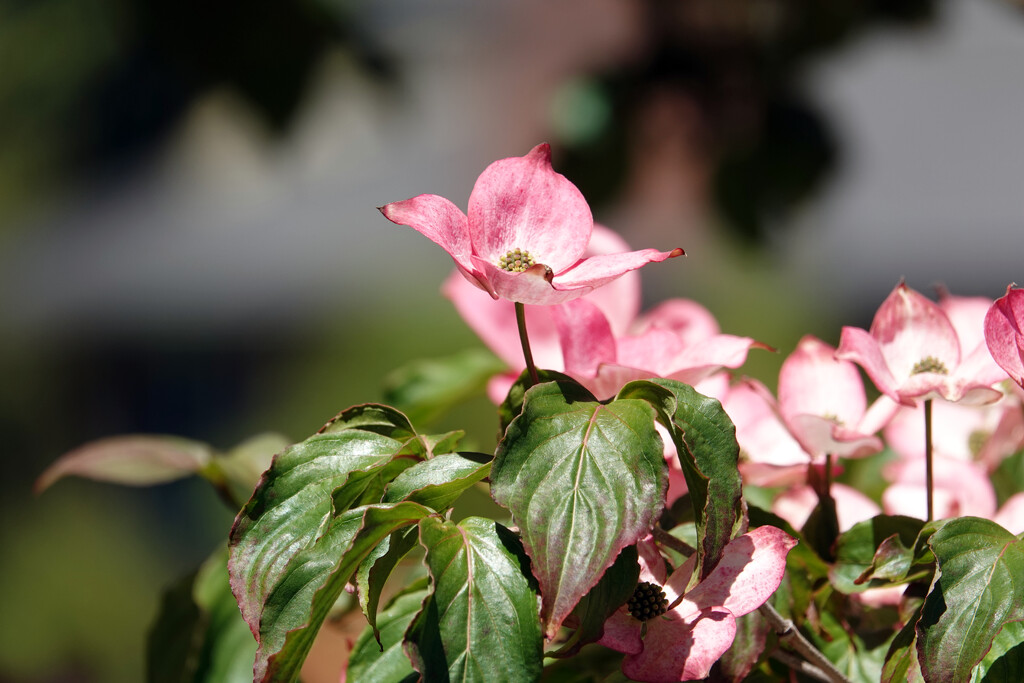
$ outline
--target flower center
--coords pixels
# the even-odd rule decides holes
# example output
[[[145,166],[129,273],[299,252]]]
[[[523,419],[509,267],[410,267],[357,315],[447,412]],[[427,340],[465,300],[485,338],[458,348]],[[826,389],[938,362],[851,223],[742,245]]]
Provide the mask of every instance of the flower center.
[[[970,453],[974,457],[978,456],[992,434],[991,432],[984,430],[974,430],[969,434],[968,441],[968,445]]]
[[[667,612],[668,600],[666,595],[659,585],[648,582],[641,582],[627,602],[627,609],[633,617],[641,621],[646,621]]]
[[[928,372],[946,375],[949,372],[943,362],[933,356],[928,356],[914,364],[911,374],[913,375]]]
[[[535,264],[535,261],[528,251],[517,248],[508,252],[500,257],[497,264],[499,268],[511,272],[523,272]]]

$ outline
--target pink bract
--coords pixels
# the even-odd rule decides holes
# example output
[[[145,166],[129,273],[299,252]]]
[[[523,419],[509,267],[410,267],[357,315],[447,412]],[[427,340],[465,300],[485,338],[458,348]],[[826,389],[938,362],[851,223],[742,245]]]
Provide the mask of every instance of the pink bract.
[[[652,249],[585,257],[594,224],[589,207],[576,186],[552,169],[550,145],[541,143],[524,156],[503,159],[490,164],[478,178],[470,195],[467,216],[452,202],[440,196],[425,194],[379,208],[390,221],[414,228],[447,251],[467,280],[495,298],[536,305],[552,305],[578,298],[646,264],[682,255],[682,248],[664,252]]]
[[[1015,383],[1024,388],[1024,289],[1015,289],[1012,283],[1007,288],[1006,293],[991,306],[984,319],[984,334],[987,347],[995,361]]]
[[[456,271],[442,284],[442,292],[449,298],[464,321],[499,358],[508,366],[509,370],[496,376],[489,382],[488,393],[494,403],[501,404],[511,386],[526,367],[519,338],[513,302],[501,299],[495,300],[469,282]],[[620,278],[590,293],[586,298],[602,310],[615,334],[624,334],[639,312],[641,303],[640,274],[632,270]],[[537,367],[561,372],[565,370],[558,335],[552,315],[555,306],[527,306],[524,312],[533,356]],[[587,255],[610,254],[629,250],[629,245],[614,231],[595,223]]]
[[[605,314],[588,298],[565,303],[552,311],[560,341],[565,371],[600,398],[612,397],[624,384],[634,380],[656,377],[673,379],[690,384],[698,383],[725,367],[736,368],[743,364],[750,348],[769,348],[750,338],[720,334],[717,323],[709,312],[697,303],[681,299],[669,300],[637,319],[625,335],[617,336]]]
[[[693,572],[695,557],[688,561],[666,578],[665,563],[649,538],[638,544],[641,568],[640,580],[657,584],[663,588],[671,608],[665,615],[647,620],[646,635],[642,637],[643,622],[633,617],[624,605],[606,621],[601,644],[626,654],[622,666],[623,673],[634,680],[650,683],[667,683],[705,678],[713,665],[732,644],[736,631],[735,619],[758,608],[778,589],[785,571],[786,556],[797,541],[779,529],[765,526],[757,528],[733,540],[726,546],[719,562],[708,576],[688,592],[684,592]]]
[[[853,361],[861,365],[883,394],[904,405],[916,405],[917,400],[939,398],[954,402],[981,404],[998,400],[1002,393],[990,387],[996,380],[985,369],[985,364],[974,349],[962,350],[958,335],[950,319],[940,306],[924,297],[901,282],[885,300],[876,313],[869,331],[844,326],[836,358]]]
[[[848,361],[836,360],[834,348],[815,337],[808,335],[801,339],[796,348],[784,362],[780,371],[778,387],[779,412],[792,434],[814,460],[828,454],[846,457],[867,455],[881,450],[883,444],[874,434],[882,426],[874,421],[874,413],[869,414],[862,381],[855,365]]]

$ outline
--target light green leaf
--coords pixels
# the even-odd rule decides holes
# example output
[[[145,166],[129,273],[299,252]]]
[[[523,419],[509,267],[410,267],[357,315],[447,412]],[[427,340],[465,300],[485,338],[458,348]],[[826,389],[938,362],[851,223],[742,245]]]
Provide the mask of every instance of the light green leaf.
[[[452,407],[482,391],[490,377],[504,370],[505,364],[490,352],[480,349],[469,349],[441,358],[414,361],[392,372],[385,380],[385,401],[401,410],[416,424],[427,424],[448,412]]]
[[[40,493],[59,479],[69,475],[126,485],[145,486],[174,481],[197,473],[208,463],[213,454],[211,447],[203,443],[173,436],[159,435],[127,435],[105,438],[90,442],[63,455],[42,473],[35,484],[35,492]]]

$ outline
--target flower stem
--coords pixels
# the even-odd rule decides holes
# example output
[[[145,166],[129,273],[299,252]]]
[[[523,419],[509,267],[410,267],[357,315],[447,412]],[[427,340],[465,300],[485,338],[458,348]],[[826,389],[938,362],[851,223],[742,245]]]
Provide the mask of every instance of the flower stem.
[[[925,435],[926,486],[927,516],[926,521],[932,521],[934,517],[933,484],[933,455],[932,432],[932,399],[925,399],[924,404]]]
[[[784,618],[773,608],[771,604],[766,602],[760,606],[758,610],[778,636],[780,641],[788,645],[803,656],[815,671],[813,673],[803,667],[802,670],[820,680],[832,683],[849,683],[849,679],[844,676],[827,657],[811,644],[790,620]]]
[[[524,355],[526,366],[529,372],[532,384],[539,384],[539,376],[533,359],[528,337],[525,315],[525,305],[519,302],[515,302],[515,309],[519,334]]]

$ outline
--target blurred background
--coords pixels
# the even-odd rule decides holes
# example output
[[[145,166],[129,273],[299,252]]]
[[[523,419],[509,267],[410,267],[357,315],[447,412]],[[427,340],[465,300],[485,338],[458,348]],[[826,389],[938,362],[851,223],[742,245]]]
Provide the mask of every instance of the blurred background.
[[[189,0],[0,0],[0,431],[4,452],[0,521],[0,681],[138,681],[142,675],[143,642],[162,590],[224,542],[233,516],[204,484],[187,482],[136,490],[70,479],[35,497],[32,482],[60,454],[88,440],[119,433],[175,433],[225,448],[268,429],[299,441],[350,404],[382,399],[387,374],[406,363],[481,346],[436,289],[452,267],[447,255],[414,231],[388,223],[374,207],[422,193],[440,193],[464,208],[474,181],[488,163],[551,141],[555,166],[581,187],[599,221],[620,232],[634,247],[685,248],[689,257],[643,270],[646,306],[673,295],[697,299],[717,316],[725,332],[756,337],[781,353],[756,352],[744,370],[773,385],[781,361],[805,332],[836,343],[842,324],[863,326],[900,277],[922,292],[942,283],[955,294],[1000,296],[1010,281],[1024,282],[1024,7],[1010,0],[834,0],[493,0],[318,0],[203,3]],[[434,427],[469,427],[469,442],[493,449],[494,409],[480,397]]]

